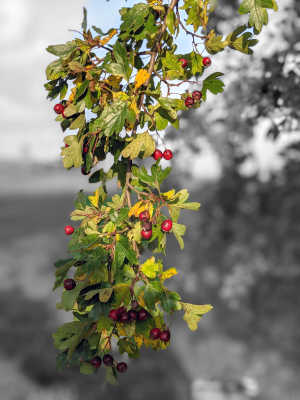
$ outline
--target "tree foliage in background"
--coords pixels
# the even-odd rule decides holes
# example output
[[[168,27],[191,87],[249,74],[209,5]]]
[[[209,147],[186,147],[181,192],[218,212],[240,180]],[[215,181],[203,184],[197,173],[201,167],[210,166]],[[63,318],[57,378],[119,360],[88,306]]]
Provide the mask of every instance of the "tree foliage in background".
[[[155,138],[170,125],[178,129],[180,112],[189,108],[199,108],[209,92],[216,95],[223,92],[222,72],[207,75],[207,65],[199,48],[204,46],[206,52],[213,55],[227,48],[252,55],[252,48],[257,42],[255,36],[268,21],[268,9],[277,9],[276,1],[272,0],[243,1],[239,9],[240,14],[249,14],[248,25],[242,25],[224,37],[209,28],[209,19],[217,4],[211,0],[173,0],[165,4],[160,0],[148,1],[120,9],[122,23],[118,29],[113,28],[106,32],[95,26],[88,28],[85,10],[81,36],[64,44],[49,46],[47,50],[58,58],[46,68],[47,81],[45,85],[50,100],[60,96],[63,112],[56,118],[64,132],[75,131],[65,137],[61,154],[65,168],[80,168],[90,181],[102,183],[92,196],[79,192],[71,219],[80,222],[69,242],[70,258],[56,262],[56,280],[54,288],[61,287],[72,272],[75,286],[72,290],[64,290],[58,308],[73,312],[74,320],[61,326],[54,335],[54,342],[59,351],[57,361],[60,368],[77,364],[83,374],[94,373],[97,368],[90,361],[116,350],[133,358],[137,358],[142,345],[156,350],[168,348],[170,340],[156,340],[151,333],[155,328],[168,333],[167,317],[177,311],[184,311],[183,317],[191,330],[196,330],[202,315],[211,309],[211,305],[194,305],[183,302],[178,292],[170,291],[165,285],[165,280],[177,274],[176,268],[165,268],[156,254],[165,254],[168,235],[173,234],[183,250],[186,227],[179,223],[181,209],[197,210],[201,204],[188,201],[189,194],[186,189],[163,192],[160,187],[170,173],[172,168],[161,168],[159,158],[148,171],[139,161],[151,156],[156,148]],[[193,84],[202,95],[202,99],[189,104],[186,99],[193,97],[190,91],[175,96],[172,90],[185,83]],[[178,54],[175,40],[181,29],[192,40],[192,51],[186,54]],[[144,318],[126,320],[110,318],[115,309],[128,315],[128,311],[144,312]],[[105,183],[115,178],[120,188],[119,193],[109,197]],[[102,168],[90,173],[109,153],[113,159],[113,165],[106,171]],[[115,383],[118,367],[115,362],[106,370],[109,383]],[[167,233],[162,227],[166,220],[172,223],[172,229]],[[154,253],[148,259],[143,255],[146,251]],[[145,230],[152,233],[147,239],[143,234]],[[140,216],[147,215],[146,222]]]

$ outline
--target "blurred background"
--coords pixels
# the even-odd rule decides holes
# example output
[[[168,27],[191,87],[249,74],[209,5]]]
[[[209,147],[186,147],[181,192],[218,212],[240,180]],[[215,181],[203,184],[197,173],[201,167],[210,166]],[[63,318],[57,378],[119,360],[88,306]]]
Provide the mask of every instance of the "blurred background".
[[[299,243],[300,223],[299,159],[300,143],[299,109],[300,97],[300,5],[298,0],[280,0],[280,12],[271,14],[271,24],[264,29],[253,57],[226,51],[212,58],[215,66],[225,73],[226,92],[222,95],[212,96],[198,111],[183,113],[180,131],[166,131],[165,142],[175,153],[174,169],[165,187],[187,187],[191,192],[192,201],[201,201],[200,213],[185,213],[183,221],[188,227],[185,251],[181,253],[175,242],[170,242],[167,263],[181,271],[169,286],[179,290],[186,302],[211,303],[215,308],[201,322],[198,332],[189,332],[180,316],[171,322],[172,342],[169,351],[158,353],[145,351],[140,360],[132,362],[119,387],[106,387],[101,373],[91,376],[81,376],[77,371],[57,372],[55,368],[55,350],[52,345],[51,333],[70,316],[54,307],[60,293],[53,293],[53,262],[66,254],[67,240],[62,230],[73,207],[73,199],[79,189],[94,190],[96,185],[89,185],[79,171],[64,171],[59,158],[63,137],[43,88],[45,67],[53,58],[44,51],[48,44],[64,43],[75,35],[67,29],[80,29],[83,5],[88,8],[90,23],[105,28],[119,24],[118,8],[135,1],[74,0],[70,1],[1,0],[0,9],[0,113],[1,135],[0,162],[0,399],[7,400],[94,400],[107,395],[110,399],[137,400],[163,399],[168,400],[298,400],[300,396],[300,295]],[[236,12],[239,1],[220,0],[220,8],[213,18],[219,32],[226,34],[243,19]],[[180,48],[188,50],[189,44],[185,37],[180,36]]]

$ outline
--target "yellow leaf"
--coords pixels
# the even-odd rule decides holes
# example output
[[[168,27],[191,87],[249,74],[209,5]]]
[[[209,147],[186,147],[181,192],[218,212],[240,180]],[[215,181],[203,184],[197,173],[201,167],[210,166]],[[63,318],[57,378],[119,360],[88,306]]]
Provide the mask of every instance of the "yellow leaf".
[[[149,201],[145,201],[141,200],[143,201],[139,201],[132,206],[128,214],[129,217],[134,216],[138,218],[140,213],[146,210],[148,210],[151,218],[153,214],[153,204]]]
[[[161,276],[161,280],[163,280],[163,281],[170,278],[174,276],[178,273],[176,269],[175,268],[171,268],[163,272]]]
[[[163,197],[167,199],[168,200],[173,200],[173,199],[175,196],[175,190],[173,189],[167,192],[163,193],[162,192]]]
[[[120,83],[122,80],[123,79],[122,76],[116,75],[110,75],[105,81],[106,83],[115,89],[119,89],[120,85]]]
[[[76,88],[72,88],[71,91],[71,93],[69,97],[69,101],[72,102],[73,102],[74,98],[76,94]]]
[[[100,192],[100,188],[99,188],[95,191],[94,195],[90,196],[88,196],[89,201],[97,208],[99,203]]]
[[[108,36],[99,41],[99,42],[102,46],[108,43],[115,34],[116,36],[117,30],[115,29],[113,29]]]
[[[136,335],[135,334],[134,339],[136,343],[138,348],[141,348],[143,344],[143,336],[141,335]]]
[[[108,301],[110,298],[113,292],[113,289],[111,288],[102,288],[104,289],[100,289],[99,294],[99,300],[104,303],[108,302]]]
[[[113,92],[112,95],[113,93],[113,98],[115,99],[119,99],[123,101],[124,101],[128,100],[129,96],[125,93],[120,91],[121,92]]]
[[[137,105],[136,100],[135,98],[134,98],[131,103],[130,105],[130,109],[131,109],[135,112],[136,116],[138,116],[140,112],[140,111]]]
[[[140,69],[136,75],[135,80],[135,87],[136,89],[143,85],[148,79],[149,79],[150,75],[147,70],[144,69]]]
[[[123,149],[122,153],[121,153],[123,157],[133,159],[138,157],[141,152],[143,152],[143,158],[146,158],[151,156],[155,150],[156,146],[154,139],[150,135],[147,130],[146,132],[138,134],[135,138],[133,138],[131,142]]]
[[[161,272],[162,268],[162,266],[160,262],[156,263],[155,258],[155,257],[151,257],[144,263],[140,266],[140,269],[148,278],[153,279],[156,277],[157,273]]]
[[[198,324],[202,316],[214,308],[210,305],[197,305],[186,303],[181,302],[182,309],[185,311],[183,318],[186,322],[190,330],[194,331],[198,329]]]

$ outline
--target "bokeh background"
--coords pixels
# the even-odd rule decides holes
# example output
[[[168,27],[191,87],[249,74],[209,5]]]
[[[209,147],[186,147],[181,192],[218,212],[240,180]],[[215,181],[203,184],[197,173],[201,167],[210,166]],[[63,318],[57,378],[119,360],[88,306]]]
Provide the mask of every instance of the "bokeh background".
[[[280,12],[271,15],[271,24],[264,29],[253,57],[227,51],[214,57],[212,70],[218,69],[225,72],[226,93],[212,98],[196,112],[183,113],[180,131],[166,131],[165,142],[175,153],[174,170],[165,187],[188,187],[193,200],[203,203],[199,213],[186,213],[182,222],[188,225],[185,251],[181,253],[174,241],[170,246],[167,263],[181,271],[172,284],[188,302],[213,304],[215,308],[201,321],[200,328],[196,333],[190,333],[181,318],[176,318],[170,323],[173,334],[169,352],[145,352],[140,360],[132,362],[119,387],[106,387],[101,374],[85,377],[74,371],[59,373],[55,370],[55,351],[52,345],[51,334],[59,324],[71,318],[65,312],[56,310],[55,305],[59,294],[52,293],[54,260],[66,254],[67,240],[63,232],[76,192],[82,188],[89,191],[94,189],[78,171],[64,171],[58,158],[63,137],[43,88],[45,67],[53,58],[44,51],[48,44],[62,43],[75,35],[68,30],[80,28],[83,5],[88,8],[90,23],[105,28],[119,24],[118,7],[135,1],[74,0],[70,1],[0,0],[0,117],[1,135],[0,160],[0,400],[93,400],[105,397],[115,400],[149,400],[154,398],[169,400],[298,400],[300,396],[299,366],[300,312],[299,182],[300,24],[300,8],[298,0],[280,0]],[[225,34],[242,19],[236,12],[239,1],[220,0],[221,6],[214,19],[219,31]],[[181,49],[188,49],[188,40],[183,35],[179,39]]]

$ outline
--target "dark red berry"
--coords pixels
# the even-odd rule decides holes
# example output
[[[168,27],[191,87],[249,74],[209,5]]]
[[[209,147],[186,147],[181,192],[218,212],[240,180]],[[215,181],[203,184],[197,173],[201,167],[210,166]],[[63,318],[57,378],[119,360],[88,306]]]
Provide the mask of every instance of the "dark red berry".
[[[137,320],[138,315],[137,311],[133,310],[130,310],[128,313],[130,321],[134,321]]]
[[[150,222],[144,222],[143,225],[143,230],[150,231],[148,230],[152,230],[152,223]]]
[[[210,57],[204,57],[202,61],[203,65],[206,67],[211,65],[211,61]]]
[[[64,104],[59,103],[54,106],[54,111],[58,114],[62,114],[65,108],[63,105]]]
[[[193,98],[189,96],[189,98],[188,96],[185,100],[185,105],[187,108],[191,108],[192,107],[194,103],[194,99]]]
[[[142,229],[141,234],[142,238],[146,240],[149,240],[152,236],[152,230],[153,229],[149,230]]]
[[[119,319],[121,323],[122,322],[125,323],[129,321],[129,316],[127,312],[126,311],[122,313]]]
[[[119,317],[119,314],[117,310],[115,309],[111,309],[113,310],[110,310],[109,314],[109,318],[110,318],[114,321],[118,321]]]
[[[152,340],[156,340],[160,338],[161,332],[162,331],[158,328],[153,328],[150,332],[150,337]]]
[[[67,148],[71,146],[69,144],[65,144],[65,148]]]
[[[164,342],[168,342],[170,339],[170,331],[168,330],[164,330],[166,331],[162,331],[160,335],[160,340]]]
[[[163,154],[159,149],[156,149],[153,154],[153,157],[156,161],[162,158]]]
[[[123,305],[122,307],[120,307],[117,309],[116,310],[118,314],[119,318],[125,311],[126,313],[126,309]]]
[[[188,64],[188,62],[185,58],[182,58],[178,60],[181,62],[183,68],[186,68]]]
[[[107,354],[103,356],[103,361],[104,365],[108,366],[112,366],[114,361],[113,357],[109,354]]]
[[[138,320],[141,321],[145,321],[148,317],[148,312],[145,310],[143,309],[139,311],[138,314]]]
[[[168,220],[165,220],[162,222],[161,227],[162,231],[167,232],[169,232],[172,228],[172,220],[170,219],[166,219]]]
[[[100,368],[102,361],[100,357],[97,356],[93,358],[90,362],[95,368]]]
[[[192,93],[192,97],[194,100],[195,101],[200,101],[202,97],[202,92],[200,91],[193,91]]]
[[[170,149],[166,149],[163,154],[164,159],[169,160],[171,160],[173,158],[173,154],[171,150]]]
[[[76,283],[73,279],[69,278],[64,280],[64,286],[65,290],[69,291],[74,289],[76,287]]]
[[[68,235],[72,235],[74,231],[74,228],[72,226],[68,225],[64,227],[65,234]]]
[[[141,221],[145,221],[149,220],[150,216],[149,211],[147,210],[145,210],[139,214],[139,218]]]
[[[126,363],[125,362],[121,362],[117,364],[117,368],[116,366],[118,372],[123,373],[127,371],[127,367],[128,368]]]
[[[84,146],[83,148],[83,152],[84,154],[88,153],[89,149],[89,147],[88,146]]]

